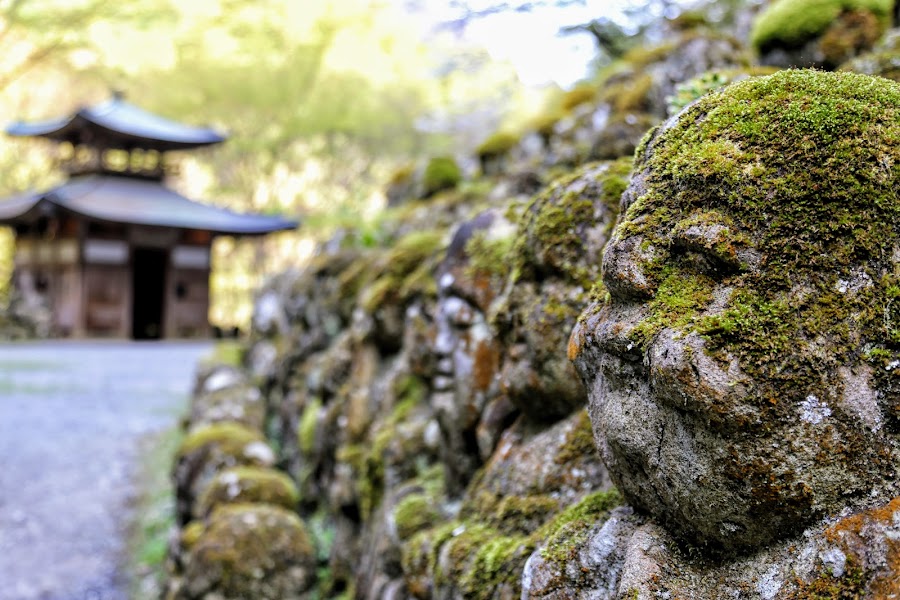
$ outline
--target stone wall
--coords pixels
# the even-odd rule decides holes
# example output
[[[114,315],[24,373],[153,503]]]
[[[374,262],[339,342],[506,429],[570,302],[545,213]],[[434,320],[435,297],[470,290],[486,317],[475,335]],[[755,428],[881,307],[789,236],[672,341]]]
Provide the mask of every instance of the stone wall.
[[[395,180],[377,244],[361,232],[342,232],[302,268],[279,275],[260,291],[242,369],[214,368],[200,375],[175,469],[179,526],[169,552],[169,598],[889,598],[897,595],[900,526],[896,384],[900,342],[894,327],[899,236],[900,92],[893,83],[861,75],[791,70],[747,79],[752,57],[734,40],[695,30],[662,47],[628,55],[595,91],[571,98],[563,112],[520,138],[498,138],[481,148],[482,176],[467,183],[443,176],[439,187],[421,180],[429,169],[410,170]],[[667,98],[728,83],[738,82],[693,102],[640,141],[646,130],[667,118]]]

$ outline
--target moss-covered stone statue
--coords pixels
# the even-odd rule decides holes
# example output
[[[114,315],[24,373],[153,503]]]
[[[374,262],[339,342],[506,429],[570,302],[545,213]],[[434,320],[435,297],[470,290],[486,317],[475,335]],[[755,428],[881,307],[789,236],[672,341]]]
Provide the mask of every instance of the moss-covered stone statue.
[[[651,524],[635,529],[618,592],[644,598],[663,590],[687,597],[727,597],[726,590],[743,586],[757,591],[751,597],[872,597],[886,574],[896,577],[898,554],[882,510],[900,491],[897,468],[900,463],[900,207],[900,87],[891,81],[859,75],[796,70],[740,82],[707,96],[653,132],[638,152],[634,176],[622,199],[627,210],[604,254],[603,281],[609,297],[587,308],[571,337],[570,353],[588,388],[595,439],[618,487],[631,505],[651,516]],[[820,595],[826,584],[852,587],[858,595]],[[882,523],[867,530],[862,521]]]
[[[301,600],[311,597],[307,593],[315,579],[315,550],[303,523],[296,513],[272,504],[238,504],[219,507],[204,521],[196,521],[182,533],[186,549],[183,577],[172,585],[165,600],[244,600],[252,598],[259,600]]]
[[[499,393],[498,371],[501,352],[499,342],[487,319],[488,308],[500,293],[509,265],[505,261],[505,253],[511,246],[515,227],[499,209],[490,209],[461,224],[455,233],[443,261],[437,270],[438,300],[434,323],[435,330],[433,349],[435,367],[429,400],[440,427],[441,437],[440,454],[445,467],[447,491],[457,497],[463,490],[477,468],[493,449],[480,449],[477,442],[477,430],[485,418],[496,422],[494,429],[501,431],[508,424],[503,416],[492,419],[491,412],[507,415],[513,411]]]
[[[523,209],[510,259],[513,269],[507,281],[505,296],[491,307],[492,320],[496,327],[504,349],[500,379],[501,386],[513,404],[530,419],[547,424],[566,416],[586,404],[586,392],[565,353],[569,334],[599,274],[601,253],[610,235],[619,211],[619,198],[627,182],[632,160],[627,158],[614,162],[590,163],[559,179],[534,197]]]

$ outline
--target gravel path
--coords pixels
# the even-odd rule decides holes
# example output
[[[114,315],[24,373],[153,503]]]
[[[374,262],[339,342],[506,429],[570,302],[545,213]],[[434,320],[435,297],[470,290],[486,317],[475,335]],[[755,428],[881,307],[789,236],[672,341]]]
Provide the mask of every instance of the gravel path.
[[[138,462],[138,440],[143,436],[173,425],[185,408],[197,360],[212,349],[210,343],[48,342],[0,345],[0,600],[125,600],[127,587],[117,568],[123,554],[123,529],[129,518],[127,503],[133,496],[133,474]]]

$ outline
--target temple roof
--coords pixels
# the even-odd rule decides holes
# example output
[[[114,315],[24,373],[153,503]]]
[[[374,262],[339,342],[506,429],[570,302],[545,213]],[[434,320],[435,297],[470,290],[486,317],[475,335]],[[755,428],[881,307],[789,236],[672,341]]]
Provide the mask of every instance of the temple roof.
[[[24,223],[59,210],[95,220],[116,223],[184,228],[210,231],[215,234],[236,235],[258,235],[297,228],[298,223],[278,217],[252,214],[242,214],[192,201],[156,182],[118,176],[90,175],[76,178],[46,192],[19,195],[0,202],[0,224]]]
[[[37,136],[75,144],[101,145],[106,148],[120,148],[128,150],[136,148],[151,149],[161,151],[185,149],[223,142],[227,138],[212,129],[187,126],[143,110],[125,101],[118,95],[110,100],[91,107],[83,108],[73,115],[68,117],[30,123],[20,122],[9,125],[5,132],[14,136]]]

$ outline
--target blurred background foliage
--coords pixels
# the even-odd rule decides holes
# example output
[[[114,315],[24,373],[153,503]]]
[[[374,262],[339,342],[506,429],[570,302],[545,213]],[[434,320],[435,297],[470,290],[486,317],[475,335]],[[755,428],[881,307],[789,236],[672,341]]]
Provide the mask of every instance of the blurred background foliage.
[[[293,0],[0,0],[0,122],[56,117],[108,98],[113,91],[121,91],[134,104],[185,123],[213,126],[231,135],[224,145],[178,157],[180,167],[172,185],[189,196],[236,210],[281,213],[304,222],[299,230],[258,240],[219,239],[214,247],[211,322],[223,327],[248,325],[252,292],[266,274],[304,263],[317,243],[340,227],[373,221],[384,204],[383,190],[392,173],[432,155],[455,155],[465,170],[475,168],[469,157],[485,135],[505,123],[526,121],[563,93],[558,87],[526,88],[510,64],[494,61],[482,47],[461,44],[456,33],[471,20],[500,11],[523,11],[541,4],[578,4],[578,0],[554,0],[547,2],[450,2],[458,17],[427,33],[413,16],[420,1],[336,0],[301,2]],[[639,39],[666,34],[659,26],[683,13],[684,5],[669,0],[633,1],[619,22],[602,15],[588,23],[573,23],[568,33],[595,36],[598,70]],[[0,192],[4,195],[55,184],[63,174],[54,169],[51,145],[4,137],[0,147]],[[11,235],[5,230],[0,235],[0,285],[6,285],[11,268]],[[727,20],[738,0],[717,0],[698,3],[711,15]]]

